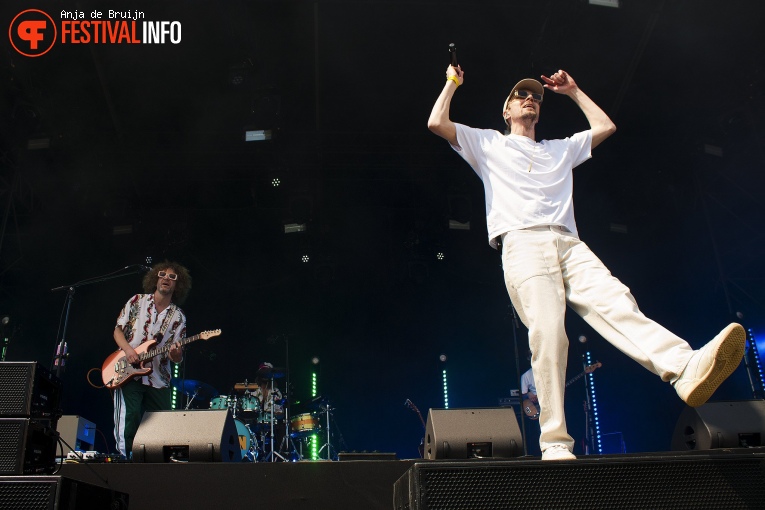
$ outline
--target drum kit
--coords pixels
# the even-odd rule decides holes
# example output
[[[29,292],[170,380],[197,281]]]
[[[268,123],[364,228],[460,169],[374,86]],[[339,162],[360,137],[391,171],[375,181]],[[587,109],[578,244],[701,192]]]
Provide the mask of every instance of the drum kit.
[[[322,440],[325,436],[322,432],[323,428],[327,433],[326,438],[329,439],[329,404],[321,408],[327,412],[326,426],[322,428],[320,412],[311,412],[298,414],[289,419],[289,400],[283,397],[274,380],[285,376],[283,369],[273,368],[266,373],[266,379],[260,371],[258,382],[245,381],[234,385],[231,395],[222,395],[210,385],[200,381],[172,378],[171,384],[188,396],[187,409],[196,401],[196,408],[201,407],[201,402],[209,401],[209,409],[228,409],[235,423],[243,462],[259,462],[296,461],[303,460],[303,449],[309,442]],[[326,448],[326,458],[330,458],[332,448],[329,442],[321,447],[320,454]],[[315,410],[319,407],[312,405]]]

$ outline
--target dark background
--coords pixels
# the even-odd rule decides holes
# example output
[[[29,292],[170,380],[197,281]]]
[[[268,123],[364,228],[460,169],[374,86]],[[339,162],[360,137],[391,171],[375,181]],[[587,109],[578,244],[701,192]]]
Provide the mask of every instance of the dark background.
[[[422,431],[418,416],[402,404],[409,397],[422,412],[444,405],[440,370],[448,369],[449,407],[491,407],[519,386],[514,341],[517,336],[520,372],[527,368],[525,328],[515,330],[497,253],[487,245],[482,185],[467,164],[425,127],[429,112],[443,85],[450,41],[457,45],[466,80],[453,100],[452,119],[474,126],[502,130],[501,105],[514,82],[565,68],[620,128],[575,174],[576,211],[580,235],[631,290],[644,312],[699,348],[740,312],[747,328],[763,325],[763,179],[764,49],[759,1],[623,0],[619,9],[587,5],[587,1],[305,1],[67,2],[3,3],[4,23],[26,8],[41,8],[60,22],[60,10],[143,10],[146,21],[181,21],[183,41],[177,45],[57,45],[41,58],[22,57],[4,40],[0,100],[2,240],[0,247],[0,313],[10,315],[8,361],[37,360],[49,367],[56,343],[65,336],[71,353],[65,374],[64,412],[93,420],[112,443],[110,394],[87,384],[86,374],[116,348],[110,334],[121,306],[140,289],[141,273],[76,288],[64,333],[66,291],[50,291],[137,264],[172,258],[189,267],[194,281],[185,309],[190,334],[221,327],[223,336],[189,346],[184,374],[229,394],[234,383],[253,379],[262,360],[290,370],[295,414],[309,410],[311,357],[319,357],[319,393],[331,400],[343,450],[396,452],[402,458],[415,458]],[[595,374],[602,432],[622,432],[628,451],[667,451],[682,404],[671,387],[624,357],[573,314],[566,320],[570,338],[569,377],[579,373],[585,350],[604,365]],[[548,92],[542,109],[537,138],[563,137],[588,127],[584,117],[571,100]],[[583,436],[582,383],[567,390],[568,427],[578,442]],[[714,399],[744,399],[753,396],[743,365],[717,392]],[[244,128],[275,130],[271,142],[243,142]],[[307,232],[284,234],[285,223],[306,223]],[[470,231],[448,229],[449,220],[470,221]],[[50,139],[50,148],[29,150],[29,140]]]

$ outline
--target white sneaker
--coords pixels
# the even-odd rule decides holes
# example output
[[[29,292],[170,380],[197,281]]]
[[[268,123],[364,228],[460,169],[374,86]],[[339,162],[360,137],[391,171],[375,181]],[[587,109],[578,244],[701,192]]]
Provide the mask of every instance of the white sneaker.
[[[696,407],[704,404],[727,377],[731,375],[740,363],[745,350],[746,334],[744,328],[739,324],[731,323],[712,340],[703,347],[695,352],[680,376],[672,383],[676,391],[682,400],[691,407]]]
[[[542,452],[542,460],[573,460],[577,457],[572,453],[569,450],[565,445],[559,444],[554,444]]]

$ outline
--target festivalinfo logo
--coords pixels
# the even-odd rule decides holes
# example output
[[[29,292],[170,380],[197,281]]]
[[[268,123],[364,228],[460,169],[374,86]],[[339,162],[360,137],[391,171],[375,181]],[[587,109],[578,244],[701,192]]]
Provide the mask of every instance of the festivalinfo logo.
[[[180,21],[147,21],[145,12],[136,10],[95,10],[88,12],[63,10],[53,16],[39,9],[27,9],[16,15],[10,23],[9,36],[13,48],[20,54],[27,57],[39,57],[49,52],[57,43],[64,45],[117,44],[180,44],[182,39],[182,26]]]

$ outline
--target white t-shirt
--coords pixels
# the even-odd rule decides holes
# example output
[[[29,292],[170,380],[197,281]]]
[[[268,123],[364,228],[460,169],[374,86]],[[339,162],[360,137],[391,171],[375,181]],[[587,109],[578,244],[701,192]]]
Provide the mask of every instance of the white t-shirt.
[[[507,232],[542,225],[556,225],[563,226],[576,235],[573,200],[573,168],[591,158],[592,130],[583,131],[565,139],[534,141],[526,137],[512,134],[504,135],[495,130],[473,128],[456,123],[458,146],[452,145],[455,151],[468,162],[484,184],[488,233],[490,246],[497,248],[497,238]]]
[[[535,395],[537,394],[533,373],[530,367],[521,377],[521,393],[526,394],[530,392]]]

